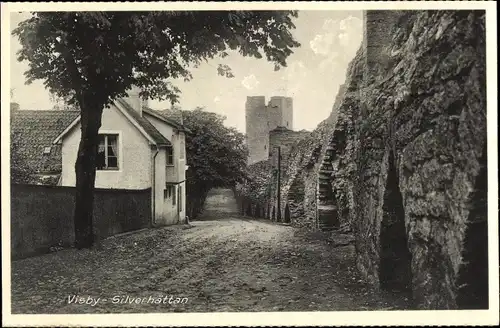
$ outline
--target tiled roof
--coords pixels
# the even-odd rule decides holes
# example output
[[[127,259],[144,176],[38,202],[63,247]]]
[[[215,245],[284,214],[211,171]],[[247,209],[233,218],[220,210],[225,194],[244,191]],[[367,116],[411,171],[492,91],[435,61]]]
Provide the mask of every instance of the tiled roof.
[[[78,117],[79,112],[70,110],[15,110],[11,112],[11,138],[16,144],[17,149],[16,155],[22,157],[21,161],[25,164],[28,169],[34,173],[53,173],[61,171],[61,150],[59,145],[51,145],[55,138],[73,121]],[[44,149],[51,146],[49,154],[44,154]]]
[[[180,110],[155,110],[146,107],[146,108],[142,109],[147,113],[151,113],[149,114],[155,115],[155,114],[160,116],[165,120],[169,122],[174,126],[177,127],[181,127],[182,125],[182,119],[180,115],[181,114]]]
[[[143,111],[146,113],[153,115],[159,116],[168,123],[175,127],[181,131],[189,133],[192,133],[183,124],[182,114],[181,110],[177,109],[154,110],[150,108],[144,106]]]
[[[123,99],[116,100],[127,112],[145,131],[158,145],[167,146],[171,146],[170,141],[165,138],[153,125],[150,121],[143,117],[135,110]]]

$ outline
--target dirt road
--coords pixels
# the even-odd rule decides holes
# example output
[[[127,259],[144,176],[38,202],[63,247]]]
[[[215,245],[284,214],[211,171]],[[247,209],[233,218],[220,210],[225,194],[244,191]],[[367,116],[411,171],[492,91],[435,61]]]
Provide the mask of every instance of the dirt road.
[[[206,202],[207,209],[202,221],[193,221],[190,226],[178,226],[147,230],[107,239],[94,249],[79,251],[72,249],[14,262],[12,266],[12,313],[96,313],[159,312],[265,311],[314,311],[400,309],[409,306],[403,297],[396,295],[381,295],[362,283],[354,268],[354,251],[352,246],[333,247],[322,234],[304,232],[291,227],[239,217],[230,191],[215,190]],[[80,296],[83,304],[73,303],[80,299],[74,296]]]

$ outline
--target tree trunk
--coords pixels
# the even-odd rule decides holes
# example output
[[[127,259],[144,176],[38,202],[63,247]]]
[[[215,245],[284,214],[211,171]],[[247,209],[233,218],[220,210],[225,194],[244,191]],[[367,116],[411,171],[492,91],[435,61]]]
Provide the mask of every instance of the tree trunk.
[[[75,212],[74,211],[75,234],[75,245],[76,249],[89,248],[92,246],[94,241],[93,220],[93,210],[97,152],[98,140],[98,132],[101,125],[102,112],[103,110],[102,106],[95,107],[84,101],[84,104],[80,104],[81,108],[81,138],[78,151],[77,160],[75,165],[76,181]]]

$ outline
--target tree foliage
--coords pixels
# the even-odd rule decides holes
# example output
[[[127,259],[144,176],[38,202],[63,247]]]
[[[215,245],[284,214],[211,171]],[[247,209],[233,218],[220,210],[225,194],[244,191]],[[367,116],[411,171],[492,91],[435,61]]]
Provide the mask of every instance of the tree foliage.
[[[179,11],[137,12],[122,11],[118,12],[37,12],[29,19],[21,23],[13,32],[19,39],[22,46],[18,53],[18,60],[27,60],[31,63],[26,75],[28,84],[37,79],[44,79],[45,86],[53,93],[75,104],[81,104],[86,93],[92,95],[96,104],[108,105],[115,98],[124,96],[131,85],[136,85],[143,89],[142,97],[176,101],[180,91],[168,80],[175,78],[191,79],[189,68],[216,56],[225,57],[228,49],[238,50],[241,55],[264,58],[274,63],[276,69],[286,65],[286,59],[299,44],[291,35],[290,29],[295,28],[291,18],[298,15],[292,11]],[[232,74],[226,65],[218,66],[219,74],[228,76]]]
[[[67,100],[55,94],[50,94],[49,98],[52,103],[54,104],[52,109],[55,110],[78,110],[78,107],[74,104],[70,105]]]
[[[25,154],[21,151],[19,146],[20,142],[20,134],[11,132],[10,153],[11,182],[12,183],[33,183],[34,181],[33,176],[34,172],[27,167],[26,162]]]
[[[29,61],[29,67],[25,74],[28,83],[40,78],[51,93],[66,100],[68,104],[79,106],[81,113],[81,137],[75,169],[76,177],[75,216],[75,243],[77,248],[87,248],[93,244],[92,217],[98,137],[103,109],[117,98],[126,96],[126,92],[134,85],[140,88],[142,98],[177,101],[180,90],[172,83],[173,79],[191,80],[190,68],[217,56],[226,57],[228,49],[237,50],[241,55],[267,59],[275,65],[275,69],[286,65],[286,59],[299,44],[289,32],[294,26],[292,19],[298,15],[295,11],[171,11],[137,12],[126,11],[108,12],[34,12],[32,17],[20,23],[13,33],[20,40],[21,48],[18,53],[18,61]],[[232,74],[227,65],[219,65],[218,73],[231,78]]]
[[[195,218],[201,209],[208,191],[213,188],[220,187],[232,187],[246,177],[246,163],[248,152],[245,143],[245,136],[234,128],[224,126],[225,117],[208,111],[203,108],[197,108],[191,111],[182,111],[184,125],[192,132],[186,136],[186,143],[187,163],[190,167],[187,171],[187,200],[188,212],[191,218]]]
[[[245,143],[245,136],[234,128],[224,126],[225,117],[211,112],[206,111],[200,108],[190,111],[183,111],[183,116],[184,124],[192,133],[186,137],[186,142],[187,162],[190,167],[188,171],[188,180],[197,182],[201,185],[205,185],[211,188],[220,187],[230,187],[241,181],[246,175],[245,171],[248,152]]]

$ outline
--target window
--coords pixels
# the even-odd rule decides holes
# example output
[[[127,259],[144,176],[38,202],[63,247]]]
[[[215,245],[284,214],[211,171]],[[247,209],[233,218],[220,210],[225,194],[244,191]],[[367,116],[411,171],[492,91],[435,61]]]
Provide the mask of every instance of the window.
[[[118,170],[118,135],[104,134],[98,136],[99,140],[97,158],[97,170]]]
[[[167,185],[165,190],[164,191],[164,199],[171,198],[173,196],[174,192],[174,186],[170,185]]]
[[[51,152],[51,148],[49,145],[48,147],[44,147],[44,149],[43,154],[46,155],[50,154]]]
[[[166,162],[166,164],[170,166],[174,165],[174,164],[173,147],[167,147]]]

